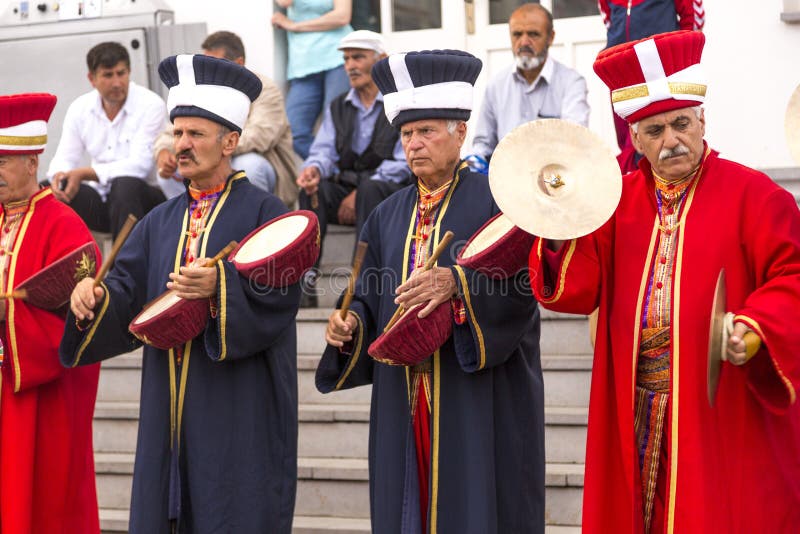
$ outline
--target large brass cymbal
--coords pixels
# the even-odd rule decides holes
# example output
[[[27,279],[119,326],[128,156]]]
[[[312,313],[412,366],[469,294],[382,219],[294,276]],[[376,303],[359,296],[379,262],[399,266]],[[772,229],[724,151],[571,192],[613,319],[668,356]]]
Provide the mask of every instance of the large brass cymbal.
[[[790,152],[796,163],[800,164],[800,86],[798,86],[793,93],[788,104],[785,116],[785,131],[786,141]]]
[[[585,127],[560,119],[540,119],[519,126],[507,134],[499,143],[491,159],[489,170],[489,181],[492,194],[500,209],[513,223],[529,233],[546,238],[564,240],[583,236],[597,229],[610,218],[619,202],[622,186],[620,169],[612,151],[600,138]]]

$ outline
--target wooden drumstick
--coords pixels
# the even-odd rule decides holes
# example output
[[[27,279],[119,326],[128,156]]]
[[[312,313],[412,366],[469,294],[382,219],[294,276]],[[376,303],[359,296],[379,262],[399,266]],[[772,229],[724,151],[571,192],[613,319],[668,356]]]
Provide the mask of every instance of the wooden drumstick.
[[[221,259],[228,256],[230,253],[238,244],[235,240],[231,241],[212,258],[207,261],[203,266],[207,268],[212,267]]]
[[[93,286],[98,287],[105,277],[113,264],[116,256],[136,223],[138,219],[130,213],[113,244],[109,254],[104,261],[94,280]]]
[[[439,243],[425,264],[422,269],[423,272],[431,269],[435,264],[441,254],[449,245],[454,236],[453,232],[448,230],[443,236]],[[387,324],[383,331],[386,332],[400,319],[405,312],[405,309],[401,304],[398,308]]]
[[[353,297],[355,284],[359,275],[360,269],[368,247],[367,243],[363,241],[358,241],[352,269],[347,289],[342,302],[342,306],[340,310],[340,317],[342,320],[346,319],[349,307]]]
[[[0,295],[0,299],[14,299],[23,300],[27,299],[27,292],[24,288],[22,289],[18,289],[11,292]]]

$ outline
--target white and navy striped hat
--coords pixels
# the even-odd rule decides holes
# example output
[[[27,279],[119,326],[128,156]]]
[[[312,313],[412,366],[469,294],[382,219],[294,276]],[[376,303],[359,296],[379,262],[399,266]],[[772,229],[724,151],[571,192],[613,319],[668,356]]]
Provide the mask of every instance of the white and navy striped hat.
[[[241,133],[249,113],[250,105],[261,93],[262,85],[258,77],[246,68],[228,60],[202,55],[179,55],[166,58],[160,64],[158,70],[161,80],[169,89],[167,107],[171,121],[180,116],[203,117]]]
[[[434,50],[394,54],[380,61],[373,66],[371,75],[384,97],[384,109],[388,120],[396,128],[408,122],[425,119],[443,119],[468,120],[471,113],[473,98],[473,86],[482,68],[482,61],[467,52],[455,50]]]

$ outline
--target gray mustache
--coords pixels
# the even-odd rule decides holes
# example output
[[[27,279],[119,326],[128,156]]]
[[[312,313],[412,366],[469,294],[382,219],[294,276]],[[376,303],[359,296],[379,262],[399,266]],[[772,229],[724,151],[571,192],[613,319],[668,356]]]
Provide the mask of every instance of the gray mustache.
[[[664,160],[688,154],[689,150],[686,146],[682,145],[678,145],[671,149],[666,148],[661,150],[659,154],[659,160]]]

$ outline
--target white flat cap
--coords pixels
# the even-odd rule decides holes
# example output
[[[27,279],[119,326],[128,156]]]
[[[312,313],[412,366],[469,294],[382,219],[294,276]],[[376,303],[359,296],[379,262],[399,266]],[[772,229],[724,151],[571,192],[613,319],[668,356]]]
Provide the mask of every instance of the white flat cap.
[[[356,30],[344,37],[337,48],[339,50],[343,50],[348,48],[359,49],[372,50],[380,54],[386,54],[386,50],[384,40],[382,34],[367,30]]]

